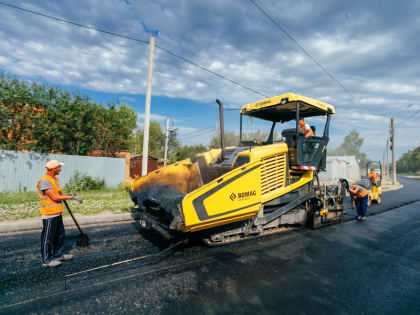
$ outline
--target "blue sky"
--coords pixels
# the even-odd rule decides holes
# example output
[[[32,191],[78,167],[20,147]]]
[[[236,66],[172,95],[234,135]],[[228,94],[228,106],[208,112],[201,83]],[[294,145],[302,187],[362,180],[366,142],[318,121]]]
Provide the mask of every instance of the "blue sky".
[[[390,117],[396,116],[397,157],[419,144],[418,127],[419,122],[420,70],[419,56],[420,46],[420,1],[318,1],[290,0],[284,1],[254,0],[342,85],[349,91],[350,95],[327,75],[249,1],[241,0],[198,1],[194,0],[162,1],[107,0],[69,1],[4,0],[9,3],[30,10],[147,41],[149,37],[143,26],[159,31],[156,44],[216,73],[226,77],[264,95],[274,96],[290,92],[326,101],[337,107],[331,130],[330,149],[338,146],[352,129],[357,129],[365,140],[362,150],[372,159],[382,159],[387,137]],[[42,80],[51,84],[77,90],[104,104],[118,100],[131,106],[139,115],[139,127],[143,122],[149,45],[63,23],[0,5],[0,69],[7,73],[29,79]],[[163,124],[166,116],[172,117],[172,128],[178,128],[179,136],[183,144],[208,143],[218,121],[218,114],[215,99],[219,98],[231,109],[264,98],[258,94],[233,84],[182,60],[156,47],[155,51],[151,110],[152,118]],[[225,130],[239,130],[238,115],[236,111],[225,111]]]

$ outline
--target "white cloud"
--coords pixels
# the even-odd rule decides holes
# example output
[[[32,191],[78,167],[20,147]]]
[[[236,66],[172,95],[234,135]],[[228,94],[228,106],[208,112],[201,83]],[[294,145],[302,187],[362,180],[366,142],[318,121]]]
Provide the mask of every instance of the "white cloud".
[[[151,113],[150,115],[150,119],[153,120],[160,121],[158,122],[164,121],[165,121],[165,120],[167,116],[163,116],[161,115]],[[145,114],[143,113],[137,113],[138,117],[139,120],[144,121],[144,118]]]

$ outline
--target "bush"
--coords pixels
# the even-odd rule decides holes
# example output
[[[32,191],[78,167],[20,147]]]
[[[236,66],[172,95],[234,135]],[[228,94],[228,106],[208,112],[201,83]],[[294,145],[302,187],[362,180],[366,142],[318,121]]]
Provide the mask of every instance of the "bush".
[[[93,178],[90,176],[86,174],[82,174],[78,172],[75,172],[73,176],[65,186],[65,191],[69,192],[72,191],[83,191],[100,190],[105,188],[105,179],[99,177]]]

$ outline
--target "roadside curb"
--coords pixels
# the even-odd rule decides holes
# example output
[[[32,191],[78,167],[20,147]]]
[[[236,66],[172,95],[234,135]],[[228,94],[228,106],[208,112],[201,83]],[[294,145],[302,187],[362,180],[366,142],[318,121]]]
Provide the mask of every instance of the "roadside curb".
[[[116,223],[127,222],[134,222],[131,213],[124,213],[122,214],[110,214],[104,215],[82,216],[76,216],[76,220],[81,227],[95,225],[104,225]],[[42,222],[41,217],[37,217],[37,218],[21,220],[13,221],[0,222],[0,234],[13,233],[23,232],[40,231],[42,230]],[[71,229],[73,228],[77,228],[71,217],[65,217],[63,221],[65,228]]]
[[[383,192],[394,191],[394,190],[398,190],[404,187],[404,185],[400,185],[399,187],[389,188],[391,189],[387,189],[385,190],[384,188]]]

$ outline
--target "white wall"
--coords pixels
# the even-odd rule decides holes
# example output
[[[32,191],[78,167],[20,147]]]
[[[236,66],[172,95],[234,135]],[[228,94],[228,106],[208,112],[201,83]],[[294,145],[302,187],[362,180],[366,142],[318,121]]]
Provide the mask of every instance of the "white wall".
[[[45,165],[48,160],[57,160],[65,163],[59,176],[58,177],[63,188],[76,171],[94,177],[103,177],[105,180],[105,185],[111,188],[115,188],[120,185],[125,177],[125,158],[94,157],[50,154],[46,154],[31,152],[20,152],[4,150],[0,150],[0,192],[16,192],[20,190],[35,191],[37,182],[40,177],[46,173]]]

